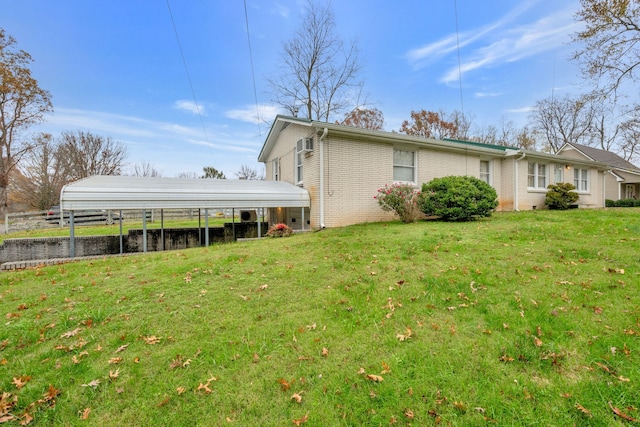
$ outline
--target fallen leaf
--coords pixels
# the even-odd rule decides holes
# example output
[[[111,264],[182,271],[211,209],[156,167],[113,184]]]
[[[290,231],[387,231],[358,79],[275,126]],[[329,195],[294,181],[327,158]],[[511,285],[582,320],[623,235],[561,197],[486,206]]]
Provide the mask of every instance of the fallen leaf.
[[[543,343],[539,338],[534,336],[534,345],[537,347],[539,347],[543,345]]]
[[[20,420],[19,424],[24,426],[30,424],[33,420],[34,419],[32,415],[27,411],[26,411],[20,416]]]
[[[161,338],[154,335],[150,336],[143,336],[142,338],[145,342],[145,343],[149,345],[153,345],[158,344],[161,340]]]
[[[612,410],[616,415],[625,420],[633,422],[634,422],[638,421],[627,414],[623,412],[618,408],[613,406],[611,402],[607,402]]]
[[[29,381],[33,378],[30,376],[25,375],[23,376],[17,377],[13,377],[13,381],[12,382],[16,387],[19,390]]]
[[[322,356],[324,357],[328,357],[329,353],[329,350],[325,347],[323,347],[321,353]]]
[[[281,378],[276,381],[281,385],[282,392],[283,391],[288,391],[291,385],[295,380],[296,379],[292,379],[291,382],[289,382],[283,378]]]
[[[371,374],[369,374],[365,377],[369,380],[375,382],[381,382],[384,380],[382,376]]]
[[[122,362],[123,360],[123,358],[121,357],[115,357],[117,358],[113,358],[109,359],[108,364],[117,364]]]
[[[180,386],[176,388],[177,394],[179,395],[183,394],[186,390],[185,387]]]
[[[61,394],[61,390],[57,389],[52,385],[49,385],[49,387],[45,393],[44,392],[43,397],[45,402],[53,402],[57,396]]]
[[[301,403],[302,401],[302,395],[301,397],[300,393],[294,393],[291,397],[291,398],[289,399],[294,400],[298,403]]]
[[[80,417],[83,420],[87,420],[89,417],[90,411],[91,413],[91,408],[86,408],[81,412]]]
[[[78,334],[81,330],[81,328],[77,328],[73,330],[64,333],[59,337],[62,338],[69,338],[74,336]]]
[[[404,413],[404,416],[409,419],[411,420],[414,419],[415,416],[413,411],[410,409],[406,409]]]
[[[124,351],[129,345],[130,344],[126,344],[121,346],[117,349],[116,349],[114,353],[118,353]]]
[[[110,380],[114,380],[118,378],[119,376],[119,368],[115,370],[117,371],[109,371],[109,378]]]
[[[580,404],[576,402],[575,407],[581,412],[589,417],[592,417],[592,415],[590,411]]]
[[[391,369],[387,363],[383,361],[382,363],[383,371],[380,373],[383,375],[391,372]]]
[[[86,384],[83,384],[80,386],[85,387],[90,387],[95,389],[96,388],[100,385],[100,380],[98,379],[96,379]]]
[[[293,423],[297,426],[299,426],[307,422],[308,420],[308,413],[307,413],[301,418],[292,420]]]

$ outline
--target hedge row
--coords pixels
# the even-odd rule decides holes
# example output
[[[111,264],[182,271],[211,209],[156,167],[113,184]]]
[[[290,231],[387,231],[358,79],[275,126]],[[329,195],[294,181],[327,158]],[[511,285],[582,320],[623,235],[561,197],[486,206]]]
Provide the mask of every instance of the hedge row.
[[[606,199],[605,204],[606,207],[640,207],[640,199],[628,199],[614,200]]]

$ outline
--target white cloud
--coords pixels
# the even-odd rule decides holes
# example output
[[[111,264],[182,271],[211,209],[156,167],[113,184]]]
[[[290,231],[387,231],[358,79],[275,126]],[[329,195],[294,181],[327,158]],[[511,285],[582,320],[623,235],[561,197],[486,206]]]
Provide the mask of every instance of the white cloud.
[[[280,113],[280,108],[272,105],[260,104],[256,110],[256,106],[246,106],[245,108],[237,109],[233,109],[225,112],[225,116],[229,118],[255,124],[262,124],[266,121],[270,122],[276,115]]]
[[[410,51],[406,54],[406,58],[418,69],[456,51],[459,43],[460,48],[466,48],[459,66],[453,66],[444,73],[439,81],[446,83],[458,81],[461,75],[475,70],[488,68],[500,64],[516,61],[562,47],[569,40],[569,35],[576,30],[577,26],[573,19],[575,5],[555,13],[530,22],[514,26],[507,26],[522,15],[534,5],[537,1],[530,1],[522,4],[497,21],[481,28],[465,32],[458,35],[452,34],[447,36],[440,40]]]
[[[280,3],[276,2],[272,8],[272,12],[284,18],[288,18],[290,14],[290,12],[289,8],[285,6]]]
[[[524,113],[528,113],[534,110],[536,108],[532,106],[527,106],[529,107],[525,107],[514,109],[509,109],[505,110],[505,112],[510,113],[515,113],[519,114]]]
[[[174,108],[180,110],[184,110],[192,113],[201,115],[206,116],[206,110],[204,106],[200,104],[196,104],[194,101],[186,100],[179,100],[174,103]]]
[[[474,96],[478,98],[497,97],[502,95],[502,93],[500,92],[476,92],[475,94],[474,92]]]

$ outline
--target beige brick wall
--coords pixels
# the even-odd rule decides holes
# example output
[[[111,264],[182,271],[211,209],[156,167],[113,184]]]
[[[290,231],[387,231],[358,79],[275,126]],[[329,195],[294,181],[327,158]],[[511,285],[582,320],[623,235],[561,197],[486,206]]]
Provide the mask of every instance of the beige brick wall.
[[[266,164],[267,179],[272,179],[272,159],[280,158],[280,180],[295,184],[295,143],[301,138],[314,137],[314,151],[304,157],[304,177],[302,186],[309,191],[311,202],[309,217],[311,228],[336,227],[358,223],[386,221],[394,218],[392,213],[382,211],[374,198],[378,189],[393,182],[393,159],[394,143],[371,141],[338,137],[330,132],[324,139],[324,224],[321,223],[320,206],[320,135],[308,127],[291,123],[280,135],[270,154]],[[433,178],[454,175],[467,175],[479,177],[481,160],[491,161],[492,185],[496,190],[500,204],[497,210],[511,210],[515,208],[515,162],[519,155],[505,158],[492,158],[478,154],[456,153],[439,150],[398,146],[397,148],[417,151],[417,187]],[[518,206],[520,210],[543,209],[546,189],[528,189],[528,161],[547,164],[547,183],[553,182],[553,163],[545,159],[540,160],[528,157],[518,162]],[[595,207],[604,205],[602,186],[603,173],[593,168],[590,172],[590,192],[581,195],[579,205],[585,207]],[[291,218],[291,212],[272,212],[281,219]],[[573,182],[573,172],[565,171],[564,181]],[[567,158],[579,153],[569,151],[564,153]],[[608,184],[608,192],[614,186]],[[574,158],[584,159],[580,154]],[[293,209],[298,216],[299,209]]]

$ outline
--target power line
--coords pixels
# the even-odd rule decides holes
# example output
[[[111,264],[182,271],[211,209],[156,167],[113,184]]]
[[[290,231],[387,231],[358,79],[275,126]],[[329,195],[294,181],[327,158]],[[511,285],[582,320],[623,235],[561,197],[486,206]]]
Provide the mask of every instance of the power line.
[[[174,19],[169,0],[165,0],[167,5],[174,32],[177,42],[185,70],[197,113],[200,121],[204,136],[208,146],[211,148],[211,145],[209,141],[204,122],[196,96],[187,64],[177,30]]]
[[[457,51],[458,60],[459,82],[460,96],[461,110],[464,118],[464,104],[463,100],[462,77],[461,66],[460,47],[459,36],[458,17],[457,0],[454,0],[455,18],[456,35]]]
[[[258,126],[259,134],[261,135],[260,117],[256,86],[254,67],[253,60],[251,42],[247,9],[246,0],[244,0],[244,8],[246,28],[248,45],[250,61],[251,72],[252,76],[253,87],[256,110],[256,117],[258,122]]]

